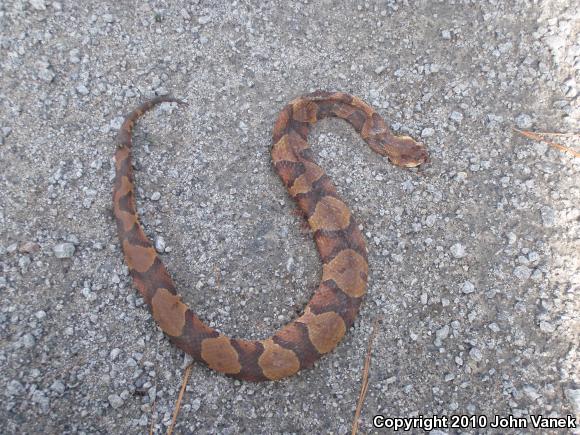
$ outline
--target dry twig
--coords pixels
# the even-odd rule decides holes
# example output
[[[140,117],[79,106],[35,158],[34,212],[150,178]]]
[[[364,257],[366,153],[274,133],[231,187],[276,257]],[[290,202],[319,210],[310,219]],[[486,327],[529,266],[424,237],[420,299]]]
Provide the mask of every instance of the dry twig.
[[[172,419],[172,422],[169,428],[168,427],[167,435],[172,435],[173,431],[179,411],[184,392],[194,363],[193,362],[187,366],[184,375],[181,387],[176,403]]]
[[[152,404],[151,411],[151,421],[150,426],[149,435],[153,435],[154,433],[155,419],[154,419],[156,403],[157,395],[157,379],[158,373],[157,368],[156,366],[155,375],[155,382],[154,386],[155,390],[155,397]]]
[[[368,379],[371,360],[372,348],[374,340],[378,332],[378,328],[381,317],[378,317],[374,320],[372,332],[368,343],[367,352],[363,369],[362,382],[361,388],[356,409],[352,427],[351,435],[356,435],[358,432],[359,419],[367,392],[368,388]]]
[[[155,413],[157,394],[157,384],[159,371],[158,369],[157,360],[155,359],[154,367],[155,369],[155,378],[154,382],[155,396],[152,404],[151,411],[151,421],[150,426],[149,435],[153,435],[154,433],[155,419],[154,420]],[[158,351],[159,345],[159,340],[157,340],[155,348],[155,354],[156,356]]]
[[[570,137],[580,137],[580,134],[570,133],[562,133],[540,132],[533,132],[525,130],[520,130],[512,127],[512,129],[521,135],[527,138],[532,140],[544,142],[551,146],[555,147],[561,151],[566,152],[576,157],[580,157],[580,153],[570,148],[555,142],[546,139],[545,136]]]

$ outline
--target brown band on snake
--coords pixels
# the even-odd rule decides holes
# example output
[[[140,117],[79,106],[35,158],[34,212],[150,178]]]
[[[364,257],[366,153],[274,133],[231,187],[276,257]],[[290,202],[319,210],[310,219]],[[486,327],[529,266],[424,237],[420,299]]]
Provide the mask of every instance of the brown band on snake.
[[[183,102],[171,97],[158,97],[142,104],[127,116],[117,136],[118,148],[115,155],[116,174],[113,192],[114,214],[122,249],[135,286],[151,309],[153,317],[159,326],[175,345],[215,370],[239,379],[253,381],[276,380],[295,374],[298,370],[312,366],[316,360],[333,349],[353,324],[366,289],[368,274],[367,254],[364,239],[349,209],[339,196],[334,185],[322,168],[315,163],[313,154],[307,142],[308,132],[317,121],[326,117],[339,117],[350,123],[375,152],[387,157],[396,165],[406,167],[418,166],[427,160],[427,153],[423,145],[406,136],[394,136],[379,115],[361,99],[344,93],[319,91],[295,99],[280,112],[273,131],[272,159],[275,169],[310,225],[322,262],[322,281],[302,314],[267,339],[254,341],[230,338],[205,325],[188,307],[177,293],[172,280],[140,224],[136,208],[131,160],[132,128],[140,116],[157,104],[163,102]]]

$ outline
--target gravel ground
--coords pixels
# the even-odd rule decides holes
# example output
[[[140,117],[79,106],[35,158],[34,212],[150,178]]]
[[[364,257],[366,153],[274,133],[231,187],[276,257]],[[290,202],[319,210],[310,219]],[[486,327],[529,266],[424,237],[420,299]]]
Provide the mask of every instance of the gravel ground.
[[[326,120],[312,134],[311,145],[363,228],[368,241],[371,273],[368,294],[357,322],[336,350],[312,368],[282,382],[257,384],[234,381],[195,363],[184,397],[175,433],[348,433],[356,405],[365,353],[375,318],[383,317],[374,344],[368,394],[359,424],[362,433],[389,432],[372,428],[373,416],[467,415],[562,416],[580,414],[579,332],[580,251],[580,159],[516,135],[510,128],[572,132],[580,128],[580,9],[576,0],[384,1],[235,1],[217,6],[211,1],[87,2],[31,0],[0,2],[0,343],[1,431],[8,433],[146,433],[152,421],[155,433],[166,433],[188,359],[165,339],[131,285],[116,236],[111,210],[113,138],[124,113],[149,96],[169,93],[190,102],[184,110],[166,103],[144,118],[136,130],[135,149],[139,207],[144,222],[185,299],[203,319],[226,334],[263,339],[294,316],[308,300],[322,270],[310,235],[303,232],[282,184],[272,170],[269,155],[271,131],[277,112],[293,97],[318,89],[347,91],[372,103],[397,131],[423,138],[433,162],[422,172],[395,168],[372,152],[344,121]]]

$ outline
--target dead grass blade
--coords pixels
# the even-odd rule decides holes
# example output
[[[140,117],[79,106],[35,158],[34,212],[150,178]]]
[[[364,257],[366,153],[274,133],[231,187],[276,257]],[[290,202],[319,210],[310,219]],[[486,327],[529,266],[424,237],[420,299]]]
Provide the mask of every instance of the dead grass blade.
[[[156,404],[157,396],[157,385],[159,372],[158,368],[157,359],[153,356],[155,363],[154,362],[155,374],[154,386],[155,392],[155,397],[152,404],[151,411],[151,420],[149,432],[149,435],[154,435],[155,418],[154,420]],[[155,351],[154,355],[158,355],[157,354],[159,347],[159,340],[156,341]]]
[[[544,142],[553,147],[558,149],[563,152],[569,153],[575,157],[580,158],[580,153],[568,147],[552,141],[545,138],[546,136],[567,137],[580,137],[580,134],[570,133],[561,133],[539,132],[535,132],[524,130],[520,130],[513,127],[511,128],[521,135],[527,138],[532,140]]]
[[[176,402],[171,424],[167,431],[167,435],[172,435],[177,418],[185,389],[191,373],[192,369],[194,363],[193,362],[187,366],[184,375],[180,391]]]
[[[158,373],[156,365],[155,367],[156,371],[155,376],[155,382],[154,386],[155,390],[155,397],[152,404],[151,411],[151,421],[150,426],[149,435],[153,435],[154,433],[155,419],[154,419],[156,403],[157,395],[157,379]]]
[[[369,340],[363,370],[361,390],[360,391],[352,427],[351,435],[355,435],[358,433],[358,429],[360,416],[368,388],[368,379],[371,360],[373,342],[378,332],[378,328],[381,317],[377,317],[373,323],[373,328]]]

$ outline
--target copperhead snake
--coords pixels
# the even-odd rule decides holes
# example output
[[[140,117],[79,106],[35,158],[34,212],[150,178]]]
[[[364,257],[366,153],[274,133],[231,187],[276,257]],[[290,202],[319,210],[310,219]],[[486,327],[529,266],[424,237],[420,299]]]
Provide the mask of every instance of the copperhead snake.
[[[175,345],[212,369],[235,378],[251,381],[276,380],[290,376],[307,367],[334,348],[353,324],[366,289],[368,266],[365,241],[354,218],[324,170],[315,162],[307,141],[308,132],[319,119],[336,116],[349,122],[373,150],[398,166],[415,167],[429,159],[425,147],[408,136],[395,136],[372,107],[359,98],[345,93],[318,91],[295,99],[282,109],[274,125],[271,155],[275,170],[308,221],[323,265],[321,282],[300,317],[293,320],[267,339],[252,341],[228,337],[204,324],[181,299],[170,276],[140,224],[136,206],[131,155],[133,125],[144,113],[161,102],[182,102],[170,96],[160,96],[143,103],[127,115],[118,133],[113,194],[113,209],[124,258],[136,287],[148,305],[157,324]]]

